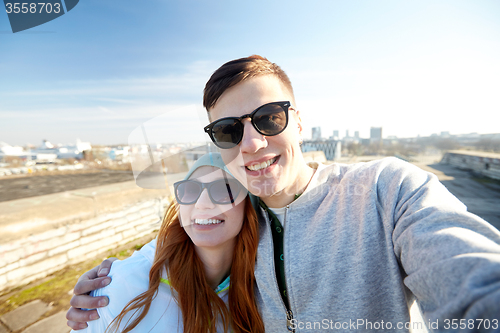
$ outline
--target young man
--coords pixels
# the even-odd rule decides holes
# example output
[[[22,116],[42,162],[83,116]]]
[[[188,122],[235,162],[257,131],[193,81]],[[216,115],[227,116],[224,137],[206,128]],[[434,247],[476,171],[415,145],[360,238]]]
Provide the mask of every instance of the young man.
[[[255,270],[259,306],[267,332],[306,331],[405,331],[428,327],[440,330],[500,331],[500,232],[478,217],[467,212],[465,206],[449,193],[435,177],[409,164],[390,158],[369,163],[350,165],[306,165],[300,150],[302,126],[289,79],[278,66],[259,55],[227,62],[213,74],[205,88],[204,101],[211,123],[204,129],[219,148],[230,171],[255,197],[254,204],[260,219],[260,240]],[[426,318],[425,322],[410,323],[408,305],[416,298]],[[74,289],[79,293],[87,292],[105,278],[90,282],[97,275],[91,271]],[[92,308],[94,303],[87,297],[75,296],[71,306]],[[67,313],[72,326],[88,318],[74,308]]]

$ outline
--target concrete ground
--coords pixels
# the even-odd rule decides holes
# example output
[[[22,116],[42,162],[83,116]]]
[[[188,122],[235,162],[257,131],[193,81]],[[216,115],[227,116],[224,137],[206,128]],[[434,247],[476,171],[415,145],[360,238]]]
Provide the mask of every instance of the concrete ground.
[[[57,313],[51,316],[38,321],[39,318],[46,312],[50,310],[51,306],[39,300],[35,300],[18,308],[15,310],[0,317],[0,333],[8,333],[12,332],[27,333],[68,333],[71,329],[66,324],[65,311]]]
[[[441,182],[445,185],[447,189],[466,205],[469,212],[476,214],[500,230],[500,183],[486,178],[481,178],[467,171],[458,169],[452,166],[444,164],[434,163],[429,165],[421,164],[415,164],[425,170],[436,174]]]
[[[40,176],[36,175],[3,179],[0,179],[0,202],[44,195],[86,188],[121,182],[134,180],[132,172],[118,171],[104,171],[98,171],[85,173],[67,174]]]

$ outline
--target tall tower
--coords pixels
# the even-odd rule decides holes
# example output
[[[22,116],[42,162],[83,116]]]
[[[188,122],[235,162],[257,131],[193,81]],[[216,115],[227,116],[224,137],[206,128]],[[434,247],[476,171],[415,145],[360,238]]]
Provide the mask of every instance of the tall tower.
[[[371,127],[370,130],[370,142],[382,142],[382,127]]]
[[[321,128],[319,127],[313,127],[312,130],[312,140],[315,141],[320,141],[321,139]]]

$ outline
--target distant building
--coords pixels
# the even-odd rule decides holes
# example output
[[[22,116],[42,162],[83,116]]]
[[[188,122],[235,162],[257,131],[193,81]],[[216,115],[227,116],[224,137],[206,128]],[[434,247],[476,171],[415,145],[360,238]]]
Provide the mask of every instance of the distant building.
[[[382,142],[382,127],[371,127],[370,130],[370,142]]]
[[[370,139],[368,138],[362,138],[361,140],[360,138],[360,143],[365,146],[369,146],[370,142]]]
[[[450,137],[450,132],[448,131],[442,131],[440,135],[441,137],[446,138]]]
[[[350,130],[346,130],[346,133],[345,138],[350,138],[349,131]]]
[[[334,130],[333,133],[333,137],[334,139],[338,139],[339,137],[339,131],[338,130]]]
[[[312,130],[312,140],[315,141],[320,141],[321,139],[321,127],[313,127]]]
[[[359,139],[360,138],[359,133],[359,131],[355,131],[354,137],[357,139]]]
[[[331,161],[341,159],[341,141],[335,140],[327,140],[325,141],[304,141],[301,147],[303,153],[304,152],[320,151],[324,152],[326,159]]]
[[[0,142],[0,153],[1,151],[2,155],[11,156],[22,156],[26,154],[23,148],[19,146],[16,146],[14,147],[4,142]]]
[[[77,139],[76,144],[60,145],[55,145],[48,141],[44,139],[40,147],[30,150],[34,160],[47,161],[54,161],[57,159],[68,159],[72,158],[77,159],[84,159],[84,151],[87,155],[92,149],[92,145],[88,142],[83,142],[79,139]]]
[[[327,161],[326,157],[323,151],[311,151],[309,152],[303,152],[304,161],[307,163],[314,161],[316,162],[323,163],[325,164]]]

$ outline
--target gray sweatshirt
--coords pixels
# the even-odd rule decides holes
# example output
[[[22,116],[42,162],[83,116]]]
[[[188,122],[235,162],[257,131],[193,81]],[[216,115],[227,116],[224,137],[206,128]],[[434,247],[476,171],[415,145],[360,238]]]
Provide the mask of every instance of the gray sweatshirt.
[[[500,232],[482,219],[466,211],[466,207],[439,182],[436,176],[395,158],[386,158],[378,161],[350,165],[334,164],[327,166],[320,164],[305,192],[286,208],[284,228],[284,261],[287,292],[293,316],[291,323],[297,332],[403,332],[425,330],[444,332],[500,332]],[[285,308],[278,290],[273,257],[273,244],[268,216],[264,209],[256,207],[260,222],[260,241],[255,273],[258,288],[257,297],[267,333],[288,332]],[[409,304],[416,298],[425,318],[410,322]]]

